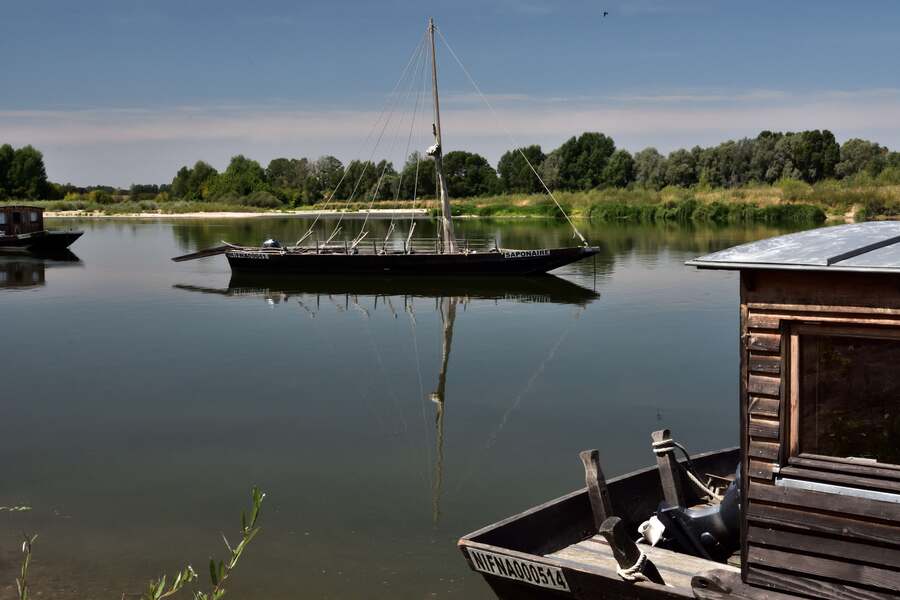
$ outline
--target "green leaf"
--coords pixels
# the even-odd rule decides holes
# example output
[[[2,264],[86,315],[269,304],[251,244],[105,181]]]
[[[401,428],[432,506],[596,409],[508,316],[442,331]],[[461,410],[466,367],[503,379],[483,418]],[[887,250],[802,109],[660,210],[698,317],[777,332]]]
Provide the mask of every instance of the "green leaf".
[[[211,558],[209,564],[209,569],[211,581],[212,585],[214,586],[218,585],[218,581],[217,572],[215,561]]]

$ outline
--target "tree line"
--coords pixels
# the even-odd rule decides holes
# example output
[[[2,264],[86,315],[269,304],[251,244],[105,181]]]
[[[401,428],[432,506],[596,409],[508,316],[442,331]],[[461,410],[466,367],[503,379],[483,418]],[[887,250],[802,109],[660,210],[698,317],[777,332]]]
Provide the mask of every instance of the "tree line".
[[[551,190],[575,191],[602,188],[638,186],[658,190],[668,186],[688,187],[701,186],[731,188],[754,184],[772,184],[782,179],[814,183],[828,179],[877,178],[900,184],[900,152],[893,152],[877,143],[855,138],[839,144],[829,130],[813,130],[798,132],[762,132],[754,138],[730,140],[715,146],[679,149],[664,155],[651,146],[634,154],[617,148],[612,138],[599,132],[587,132],[569,139],[559,147],[546,154],[538,144],[506,151],[495,169],[483,155],[465,151],[451,151],[443,157],[450,196],[457,198],[514,193],[539,193],[544,191],[535,170]],[[412,154],[398,172],[390,162],[352,161],[345,166],[333,155],[316,159],[274,158],[266,168],[243,156],[235,156],[222,174],[203,161],[179,170],[170,187],[171,196],[188,200],[213,200],[240,201],[257,205],[312,204],[332,195],[338,201],[352,199],[360,201],[433,197],[436,188],[433,164],[419,153]]]
[[[757,137],[726,141],[716,146],[679,149],[664,155],[651,146],[634,154],[616,147],[613,139],[603,133],[587,132],[574,136],[547,154],[538,144],[510,150],[502,155],[495,169],[485,157],[468,151],[449,151],[443,158],[450,196],[460,198],[516,193],[539,193],[544,191],[535,170],[551,190],[575,191],[602,188],[638,187],[657,190],[669,186],[730,188],[788,180],[812,183],[832,179],[880,180],[900,184],[900,152],[893,152],[877,143],[856,138],[839,145],[829,130],[811,130],[799,132],[761,132]],[[337,201],[405,200],[435,196],[436,185],[433,161],[417,152],[410,155],[398,171],[390,161],[351,161],[345,165],[336,157],[272,159],[266,167],[242,155],[235,156],[221,173],[204,161],[180,168],[170,184],[133,185],[127,192],[108,187],[79,188],[48,182],[41,153],[29,145],[18,149],[0,145],[0,199],[52,199],[86,194],[101,204],[127,199],[136,201],[174,199],[188,201],[233,203],[272,208],[313,204],[330,197]]]

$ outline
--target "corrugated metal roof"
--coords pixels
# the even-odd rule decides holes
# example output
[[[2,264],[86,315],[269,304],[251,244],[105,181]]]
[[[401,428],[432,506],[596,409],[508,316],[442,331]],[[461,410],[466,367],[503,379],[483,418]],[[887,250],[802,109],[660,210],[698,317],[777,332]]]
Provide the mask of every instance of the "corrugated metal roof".
[[[878,221],[826,227],[770,238],[737,246],[688,261],[686,265],[712,269],[780,269],[900,273],[900,221]]]

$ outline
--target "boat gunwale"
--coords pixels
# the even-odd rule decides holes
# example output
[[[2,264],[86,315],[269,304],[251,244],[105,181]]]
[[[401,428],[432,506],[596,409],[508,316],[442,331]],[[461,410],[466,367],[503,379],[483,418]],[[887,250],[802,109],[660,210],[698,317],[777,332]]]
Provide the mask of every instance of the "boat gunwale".
[[[461,537],[458,542],[458,546],[462,546],[464,542],[470,541],[475,542],[475,538],[508,525],[514,522],[538,513],[551,507],[572,499],[578,496],[587,494],[587,488],[583,487],[538,505],[469,533]],[[646,474],[659,469],[655,464],[607,479],[607,485],[613,485],[621,481]],[[717,455],[740,452],[740,446],[734,446],[690,455],[692,461],[702,460]],[[678,461],[682,463],[688,462],[683,458]]]

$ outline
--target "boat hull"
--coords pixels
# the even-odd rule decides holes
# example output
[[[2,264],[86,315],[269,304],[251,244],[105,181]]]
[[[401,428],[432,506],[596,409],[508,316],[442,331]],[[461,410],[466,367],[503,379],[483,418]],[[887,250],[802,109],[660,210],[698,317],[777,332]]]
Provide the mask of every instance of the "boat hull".
[[[521,275],[545,273],[549,271],[596,254],[597,248],[580,247],[533,250],[504,250],[481,253],[457,254],[361,254],[298,252],[275,253],[252,250],[229,250],[226,256],[233,271],[243,273],[296,274],[350,274],[443,276],[448,275]]]
[[[80,231],[41,231],[33,233],[8,236],[0,236],[0,251],[13,252],[50,253],[61,251],[67,248],[84,234]]]
[[[587,490],[581,489],[462,537],[458,545],[471,569],[481,575],[497,597],[510,600],[576,598],[583,600],[655,600],[694,599],[695,595],[689,582],[691,574],[717,568],[736,569],[725,565],[660,549],[644,547],[648,556],[660,570],[669,585],[662,585],[646,582],[637,585],[624,581],[616,572],[617,565],[609,549],[593,539],[596,529]],[[614,513],[623,520],[628,531],[636,531],[637,525],[655,511],[663,496],[657,467],[650,467],[608,480],[607,485]],[[693,457],[693,464],[702,473],[728,474],[733,471],[740,458],[739,448],[730,448]],[[599,563],[563,551],[584,543],[595,544],[596,552],[605,551],[608,555]]]

